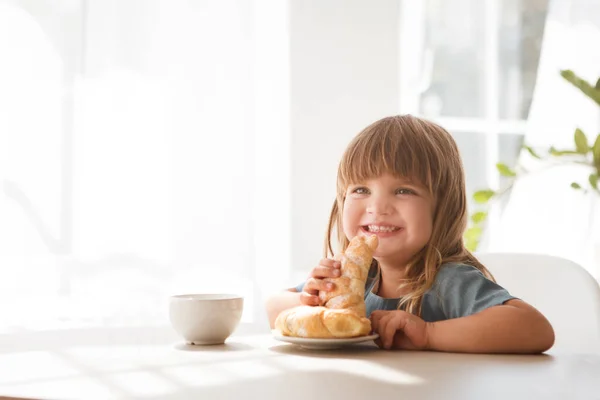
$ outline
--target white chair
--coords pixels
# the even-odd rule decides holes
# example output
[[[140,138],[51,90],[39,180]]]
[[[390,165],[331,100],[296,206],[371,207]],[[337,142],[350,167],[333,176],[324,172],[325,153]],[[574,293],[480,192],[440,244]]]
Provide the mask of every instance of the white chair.
[[[553,326],[556,338],[553,351],[581,352],[600,351],[600,285],[583,267],[572,261],[554,256],[538,254],[503,253],[480,253],[475,255],[491,272],[499,285],[503,286],[513,295],[532,305],[545,315]]]

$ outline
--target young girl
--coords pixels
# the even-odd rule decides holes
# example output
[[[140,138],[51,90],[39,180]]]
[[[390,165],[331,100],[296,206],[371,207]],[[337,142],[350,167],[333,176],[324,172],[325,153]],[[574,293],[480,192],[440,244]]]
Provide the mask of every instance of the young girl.
[[[554,329],[543,315],[525,302],[512,296],[495,282],[489,271],[466,249],[462,238],[467,222],[467,202],[463,168],[456,143],[448,132],[434,123],[408,115],[384,118],[375,122],[358,134],[346,149],[339,166],[337,182],[337,196],[332,209],[325,241],[325,257],[333,256],[332,237],[336,237],[339,249],[344,250],[354,235],[377,235],[379,240],[365,289],[365,302],[374,332],[379,334],[378,345],[386,349],[416,349],[458,352],[489,353],[538,353],[548,350],[554,343]],[[326,257],[311,271],[310,278],[296,287],[271,297],[266,304],[268,317],[272,328],[275,319],[282,310],[299,305],[319,305],[319,292],[334,289],[322,279],[340,276],[339,263]]]

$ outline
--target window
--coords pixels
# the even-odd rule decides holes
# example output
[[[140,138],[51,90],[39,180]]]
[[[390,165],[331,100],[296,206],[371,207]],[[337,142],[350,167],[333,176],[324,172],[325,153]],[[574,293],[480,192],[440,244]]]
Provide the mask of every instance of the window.
[[[286,186],[287,170],[279,166],[286,157],[286,101],[287,96],[286,3],[267,0],[256,4],[242,0],[230,2],[181,2],[57,1],[47,5],[22,0],[0,5],[0,51],[9,62],[0,64],[0,178],[0,316],[5,326],[35,327],[55,323],[120,325],[166,323],[169,295],[178,293],[231,292],[245,295],[243,322],[258,322],[265,316],[258,295],[263,287],[277,287],[288,235],[282,217],[287,194],[271,182]],[[273,225],[283,231],[273,240]]]
[[[452,133],[460,149],[466,171],[467,189],[469,196],[476,190],[486,187],[498,188],[502,182],[494,164],[500,161],[510,164],[515,162],[522,142],[535,82],[548,4],[548,0],[457,0],[450,2],[439,0],[413,1],[403,0],[400,20],[400,112],[422,116],[440,124]],[[494,225],[494,215],[488,223]],[[489,228],[487,234],[491,234],[494,230]],[[475,206],[469,202],[470,210]]]

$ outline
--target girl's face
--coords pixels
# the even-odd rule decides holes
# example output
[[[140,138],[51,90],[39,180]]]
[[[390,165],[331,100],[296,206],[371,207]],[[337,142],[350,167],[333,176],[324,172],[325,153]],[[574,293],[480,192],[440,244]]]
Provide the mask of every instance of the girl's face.
[[[358,235],[378,235],[379,244],[374,256],[378,261],[403,265],[427,244],[431,236],[432,228],[433,202],[425,188],[402,179],[387,174],[358,184],[350,185],[347,190],[343,210],[342,221],[344,233],[349,240]]]

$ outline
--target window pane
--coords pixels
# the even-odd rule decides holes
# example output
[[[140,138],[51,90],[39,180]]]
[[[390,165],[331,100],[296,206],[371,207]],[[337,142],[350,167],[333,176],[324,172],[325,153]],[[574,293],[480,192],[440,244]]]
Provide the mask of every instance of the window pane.
[[[485,47],[493,44],[485,42],[486,34],[486,2],[475,0],[455,0],[451,2],[440,0],[427,0],[424,21],[425,41],[424,46],[423,79],[424,90],[420,97],[419,112],[430,117],[444,116],[448,117],[485,118],[486,72],[486,51],[494,50]],[[548,0],[497,0],[498,58],[498,112],[501,119],[526,119],[528,114],[535,83],[548,4]]]
[[[548,4],[548,0],[504,0],[500,8],[499,43],[499,64],[500,82],[499,91],[500,97],[499,112],[500,118],[513,119],[526,119],[528,114],[534,88],[538,65],[545,21]]]
[[[472,194],[478,190],[489,188],[491,184],[488,180],[487,172],[489,168],[496,168],[488,158],[486,146],[486,140],[496,140],[498,145],[498,162],[502,162],[512,168],[516,165],[523,140],[523,134],[503,134],[491,136],[487,136],[483,133],[469,132],[459,132],[453,131],[451,133],[457,143],[462,159],[465,171],[467,196],[469,201],[469,208],[472,209]],[[504,177],[500,177],[500,187],[504,187],[508,182],[508,178]]]
[[[469,209],[471,205],[472,193],[477,190],[482,189],[488,186],[486,171],[486,167],[489,163],[486,156],[486,137],[483,133],[463,132],[451,132],[459,148],[465,170],[466,182],[467,196],[469,200]]]
[[[485,2],[478,0],[455,0],[451,1],[435,0],[427,0],[425,27],[425,49],[432,51],[432,69],[430,86],[422,95],[420,103],[420,112],[426,116],[484,117],[484,10]]]

